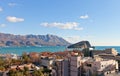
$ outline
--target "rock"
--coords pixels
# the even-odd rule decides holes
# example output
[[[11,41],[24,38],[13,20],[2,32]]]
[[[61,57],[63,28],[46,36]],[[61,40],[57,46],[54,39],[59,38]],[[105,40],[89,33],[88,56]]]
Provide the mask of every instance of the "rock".
[[[90,48],[91,46],[89,42],[90,41],[83,41],[76,43],[69,46],[67,47],[70,48],[80,48],[85,49],[86,48]]]

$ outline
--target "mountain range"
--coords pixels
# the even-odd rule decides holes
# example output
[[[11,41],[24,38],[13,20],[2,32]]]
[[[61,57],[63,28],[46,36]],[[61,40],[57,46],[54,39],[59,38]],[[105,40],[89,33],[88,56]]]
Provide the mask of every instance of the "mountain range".
[[[55,35],[49,35],[51,34],[43,35],[31,35],[33,34],[27,35],[16,35],[12,34],[0,33],[0,46],[67,46],[71,44],[65,40],[61,37],[59,37]]]

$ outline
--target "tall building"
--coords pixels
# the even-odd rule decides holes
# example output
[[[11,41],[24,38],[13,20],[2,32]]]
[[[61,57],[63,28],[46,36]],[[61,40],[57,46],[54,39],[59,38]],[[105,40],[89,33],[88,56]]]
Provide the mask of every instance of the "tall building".
[[[70,68],[69,65],[69,60],[67,59],[62,60],[64,59],[57,59],[56,62],[56,72],[57,76],[70,76],[69,73],[70,75],[69,68]]]
[[[70,59],[70,76],[81,76],[81,56],[71,56]]]
[[[66,76],[70,76],[70,64],[68,59],[65,59],[63,62],[63,74],[61,75]]]

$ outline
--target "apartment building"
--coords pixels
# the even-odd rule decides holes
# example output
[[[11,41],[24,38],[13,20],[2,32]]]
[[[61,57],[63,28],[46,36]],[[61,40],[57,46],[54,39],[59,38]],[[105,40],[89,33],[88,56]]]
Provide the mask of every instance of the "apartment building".
[[[93,59],[89,59],[83,62],[85,63],[82,65],[84,70],[84,76],[88,76],[97,75],[101,75],[105,76],[107,74],[115,73],[118,69],[118,62],[115,60],[101,59],[102,60],[98,59],[100,60],[95,59],[97,60]],[[83,58],[83,60],[84,60],[84,59]]]
[[[69,64],[69,60],[67,59],[57,59],[55,62],[56,69],[55,67],[57,76],[70,76],[69,73],[70,75],[69,68],[70,68]]]
[[[71,56],[70,59],[70,76],[81,76],[81,56]]]

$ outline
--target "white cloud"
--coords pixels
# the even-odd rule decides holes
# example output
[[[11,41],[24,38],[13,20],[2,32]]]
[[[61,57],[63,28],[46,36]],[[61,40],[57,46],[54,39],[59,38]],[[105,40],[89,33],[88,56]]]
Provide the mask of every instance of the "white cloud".
[[[68,37],[65,37],[64,39],[69,42],[72,43],[76,43],[80,41],[81,41],[81,37],[79,36],[72,36]]]
[[[81,27],[79,27],[79,23],[73,22],[60,23],[56,22],[50,23],[45,22],[47,23],[41,23],[40,25],[47,27],[54,27],[62,29],[68,29],[79,30],[83,30],[83,28]]]
[[[2,6],[1,8],[0,6],[0,12],[4,11],[3,10]]]
[[[15,3],[8,3],[8,5],[12,7],[18,5]]]
[[[16,23],[14,22],[21,22],[25,20],[23,18],[19,18],[12,16],[8,16],[6,19],[7,19],[7,21]]]
[[[88,19],[89,17],[87,13],[86,15],[80,16],[80,19]]]
[[[6,27],[6,25],[4,24],[0,24],[0,27]]]
[[[71,43],[76,43],[82,41],[84,41],[89,40],[87,41],[91,40],[90,41],[95,38],[93,37],[95,36],[89,36],[91,35],[87,36],[89,35],[84,36],[86,35],[82,36],[76,35],[77,36],[72,36],[64,37],[65,40]]]

